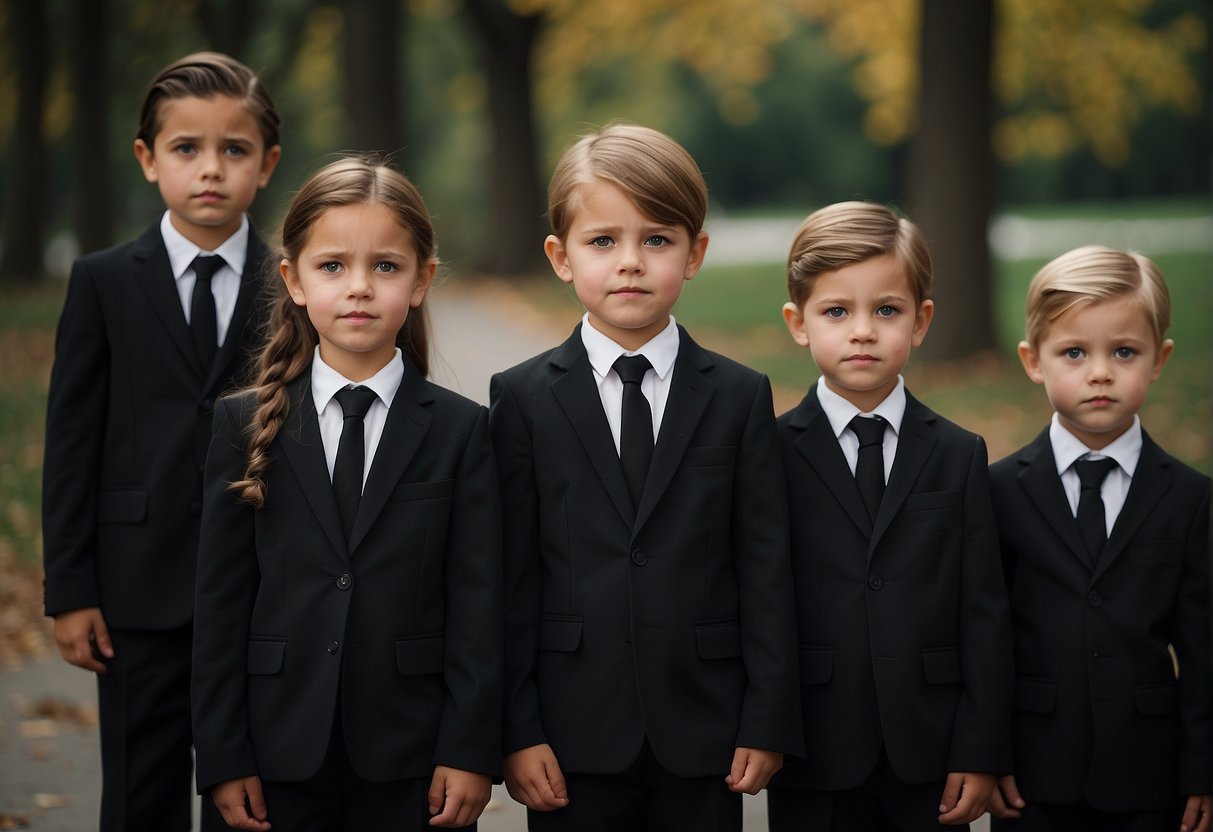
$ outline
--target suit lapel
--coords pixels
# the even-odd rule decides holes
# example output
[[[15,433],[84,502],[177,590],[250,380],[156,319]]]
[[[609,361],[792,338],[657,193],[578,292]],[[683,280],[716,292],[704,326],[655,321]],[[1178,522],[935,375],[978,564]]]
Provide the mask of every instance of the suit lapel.
[[[552,392],[567,417],[618,513],[630,528],[634,525],[635,513],[611,432],[583,343],[582,344],[579,324],[568,339],[549,356],[550,363],[562,372],[551,385]]]
[[[196,355],[166,249],[157,223],[141,236],[132,250],[132,255],[138,264],[135,271],[135,279],[145,294],[154,313],[176,348],[198,377],[202,377],[203,373]]]
[[[789,425],[801,431],[793,444],[826,485],[828,490],[863,535],[871,539],[873,526],[852,473],[828,418],[819,403],[816,383],[789,417]]]
[[[1106,545],[1100,557],[1095,576],[1097,578],[1105,572],[1124,550],[1142,524],[1168,492],[1172,484],[1171,460],[1143,431],[1142,435],[1143,443],[1141,454],[1124,504],[1114,524]]]
[[[1070,551],[1085,566],[1090,569],[1090,559],[1058,474],[1047,427],[1032,443],[1020,452],[1018,460],[1022,468],[1019,475],[1019,481],[1027,496]]]
[[[334,550],[343,557],[347,557],[347,546],[329,474],[310,385],[310,369],[305,369],[302,374],[288,385],[291,407],[287,420],[277,439],[313,512]]]
[[[206,391],[212,391],[221,379],[230,377],[231,366],[240,351],[255,306],[255,302],[262,289],[261,271],[269,252],[250,224],[244,270],[231,321],[228,327],[224,343],[219,349],[205,386]]]
[[[650,467],[641,496],[632,535],[637,533],[650,516],[677,470],[715,390],[715,384],[706,375],[713,365],[712,357],[696,343],[683,328],[679,326],[679,347],[661,426]]]
[[[354,553],[381,513],[408,465],[415,455],[431,425],[432,417],[427,407],[434,399],[419,371],[406,358],[404,378],[389,409],[383,432],[370,467],[350,538],[349,551]]]
[[[938,439],[933,426],[937,416],[906,391],[906,407],[897,440],[897,447],[887,486],[874,523],[869,549],[869,555],[900,510],[910,492]]]

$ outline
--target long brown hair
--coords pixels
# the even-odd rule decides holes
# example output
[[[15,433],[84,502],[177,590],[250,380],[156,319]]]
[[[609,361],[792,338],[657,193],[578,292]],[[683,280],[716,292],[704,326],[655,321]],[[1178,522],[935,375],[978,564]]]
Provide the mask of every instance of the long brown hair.
[[[228,486],[242,499],[258,508],[264,507],[266,487],[263,477],[271,462],[268,451],[287,417],[290,403],[286,386],[310,367],[319,337],[304,307],[294,304],[279,274],[278,261],[271,258],[266,267],[266,279],[272,300],[267,336],[258,358],[254,380],[248,389],[255,395],[257,406],[248,426],[248,462],[244,478]],[[330,208],[375,202],[391,210],[411,238],[420,264],[436,260],[437,250],[431,218],[421,195],[407,177],[374,156],[343,157],[313,174],[297,192],[282,222],[280,260],[297,261],[314,223]],[[429,368],[428,322],[424,304],[411,310],[396,337],[396,344],[424,377]]]

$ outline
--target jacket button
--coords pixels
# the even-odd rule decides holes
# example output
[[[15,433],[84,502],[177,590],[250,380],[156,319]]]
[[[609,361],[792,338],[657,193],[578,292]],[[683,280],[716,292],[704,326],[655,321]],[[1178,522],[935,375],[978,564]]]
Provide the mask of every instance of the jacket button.
[[[339,651],[339,646],[338,642],[334,641],[330,642],[326,649],[326,652],[331,655],[335,655]]]
[[[884,582],[880,575],[873,573],[868,576],[867,584],[870,589],[874,591],[878,591],[882,589]]]
[[[343,573],[337,577],[336,582],[337,587],[342,590],[346,590],[350,588],[352,584],[352,577],[347,573]]]
[[[1087,597],[1088,604],[1092,607],[1099,607],[1102,603],[1102,597],[1098,591],[1091,591]]]
[[[631,559],[634,564],[638,566],[644,566],[648,561],[647,555],[640,549],[636,549],[631,552]]]

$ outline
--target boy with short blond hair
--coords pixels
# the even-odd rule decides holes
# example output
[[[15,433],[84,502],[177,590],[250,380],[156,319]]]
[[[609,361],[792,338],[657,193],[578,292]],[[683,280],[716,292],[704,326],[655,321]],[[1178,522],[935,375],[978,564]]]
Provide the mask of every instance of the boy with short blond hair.
[[[994,829],[1027,832],[1082,829],[1205,832],[1209,827],[1213,700],[1211,685],[1208,555],[1210,480],[1164,452],[1141,427],[1138,411],[1171,354],[1169,293],[1158,267],[1142,255],[1086,245],[1045,264],[1028,287],[1026,339],[1017,348],[1027,375],[1043,387],[1056,413],[1035,441],[991,466],[991,484],[1013,615],[1015,655],[1014,776],[1003,777],[993,803]]]
[[[1009,769],[1010,624],[987,482],[987,458],[984,440],[940,417],[909,394],[900,375],[912,348],[921,345],[933,316],[931,256],[923,235],[914,224],[879,204],[851,202],[826,206],[808,217],[797,233],[788,261],[789,295],[782,314],[796,344],[809,348],[822,377],[798,406],[778,419],[792,521],[792,554],[800,652],[801,701],[807,757],[787,764],[768,789],[772,832],[893,830],[936,831],[941,823],[965,826],[984,812],[998,775]]]

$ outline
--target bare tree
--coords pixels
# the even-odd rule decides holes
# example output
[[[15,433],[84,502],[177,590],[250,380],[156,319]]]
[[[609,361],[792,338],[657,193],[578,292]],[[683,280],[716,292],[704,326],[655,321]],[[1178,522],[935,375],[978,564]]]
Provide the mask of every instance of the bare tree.
[[[110,0],[73,0],[72,46],[69,55],[73,92],[72,154],[74,165],[74,227],[80,251],[87,252],[103,248],[112,242],[114,233],[113,210],[113,176],[109,165],[110,151],[109,110],[111,87],[108,59]]]
[[[13,40],[11,47],[16,57],[17,81],[16,118],[8,152],[5,207],[0,242],[0,284],[28,283],[40,278],[43,268],[43,194],[46,187],[47,169],[42,119],[47,78],[47,54],[45,10],[42,0],[9,0],[7,12],[12,25],[8,30]]]
[[[405,165],[400,153],[405,144],[401,128],[400,90],[404,84],[400,58],[401,28],[400,0],[344,0],[342,7],[345,17],[344,40],[345,62],[345,107],[350,119],[352,141],[355,149],[396,154],[397,164]]]

